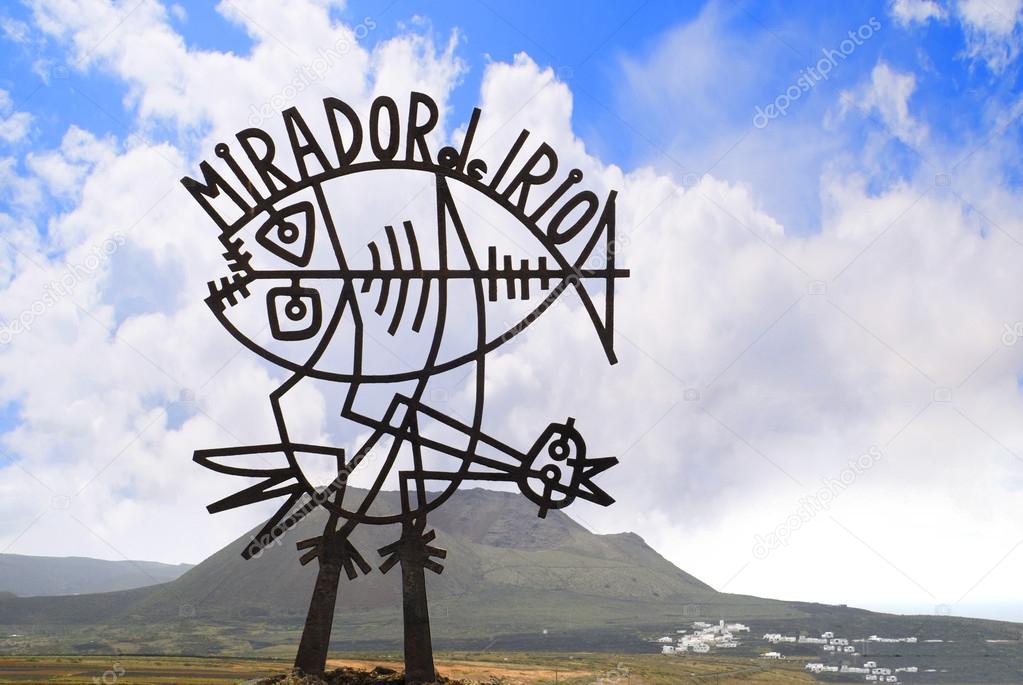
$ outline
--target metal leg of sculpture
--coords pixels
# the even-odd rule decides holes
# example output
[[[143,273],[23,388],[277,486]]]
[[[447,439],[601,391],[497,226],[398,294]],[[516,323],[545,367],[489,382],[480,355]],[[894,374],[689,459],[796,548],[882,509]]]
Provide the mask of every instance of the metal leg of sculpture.
[[[319,569],[294,666],[305,673],[312,675],[323,675],[325,671],[342,564],[342,547],[334,537],[325,531],[323,552],[319,555]]]
[[[427,557],[426,543],[423,538],[420,526],[407,526],[403,534],[403,550],[401,556],[401,563],[404,629],[405,681],[407,685],[435,682],[436,677],[432,646],[424,563]]]

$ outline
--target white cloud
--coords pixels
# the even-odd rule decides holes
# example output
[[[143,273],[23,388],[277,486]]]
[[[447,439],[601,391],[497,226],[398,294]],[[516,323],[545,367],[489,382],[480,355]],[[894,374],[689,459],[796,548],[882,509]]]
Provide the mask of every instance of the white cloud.
[[[169,7],[172,16],[179,22],[185,22],[188,18],[187,10],[181,5],[176,2]]]
[[[935,0],[890,0],[890,12],[897,22],[904,26],[910,26],[914,24],[926,24],[933,20],[940,20],[946,18],[948,12]]]
[[[1023,437],[1009,418],[1023,409],[1015,379],[1023,361],[1017,348],[1004,346],[999,338],[1020,304],[1011,265],[1023,248],[1013,236],[1023,225],[1011,193],[980,200],[1005,232],[993,230],[957,196],[928,188],[934,176],[873,190],[859,177],[830,174],[820,179],[825,218],[819,235],[791,236],[757,207],[757,191],[706,177],[690,190],[645,169],[626,174],[591,159],[585,167],[589,181],[620,189],[619,230],[630,238],[624,257],[634,275],[621,288],[618,323],[620,367],[604,367],[582,314],[539,322],[514,355],[530,369],[517,389],[503,373],[499,406],[514,407],[505,430],[516,431],[570,411],[594,450],[620,455],[623,463],[613,488],[621,503],[608,510],[582,509],[582,520],[603,530],[637,529],[681,567],[727,590],[916,611],[948,603],[960,612],[983,611],[996,599],[1019,601],[1019,593],[1008,580],[1023,561],[1011,555],[958,605],[960,598],[999,560],[988,549],[1008,551],[1023,532],[1009,513],[993,513],[987,505],[993,491],[1005,501],[1019,502],[1021,477],[1019,455]],[[843,493],[837,503],[764,561],[751,557],[755,536],[769,534],[812,492],[875,444],[885,457]],[[514,111],[502,72],[513,71],[517,92],[546,94],[565,101],[525,107],[508,126],[512,132],[552,112],[571,112],[570,89],[543,87],[549,75],[521,57],[515,67],[494,65],[482,93],[484,112]],[[899,137],[918,143],[927,130],[908,113],[915,80],[881,64],[848,104],[876,112]],[[538,377],[544,379],[547,400],[520,401]],[[981,161],[962,176],[988,177]],[[555,148],[580,145],[570,133]],[[562,128],[548,120],[549,136]]]
[[[0,140],[9,143],[16,143],[22,140],[29,132],[32,121],[31,113],[19,111],[13,111],[13,104],[7,91],[0,89]]]
[[[926,25],[933,21],[942,21],[952,15],[958,22],[963,32],[965,45],[961,55],[967,59],[985,64],[992,73],[998,75],[1017,59],[1023,46],[1021,27],[1023,23],[1023,0],[957,0],[945,4],[937,0],[890,0],[889,13],[902,26]]]
[[[975,197],[983,216],[952,194],[911,179],[877,189],[859,177],[832,172],[811,180],[825,206],[820,233],[796,237],[760,205],[760,188],[707,176],[689,187],[649,168],[623,170],[593,157],[572,129],[572,89],[523,54],[508,64],[492,63],[482,78],[479,151],[491,157],[525,126],[551,144],[597,193],[619,189],[618,225],[631,278],[620,287],[616,367],[608,367],[586,317],[569,296],[491,361],[493,431],[525,444],[548,422],[573,415],[592,452],[621,456],[617,476],[606,483],[620,503],[608,510],[580,507],[569,512],[602,531],[636,530],[682,567],[718,587],[762,595],[897,607],[953,603],[978,582],[968,601],[1019,601],[1023,557],[1000,557],[1023,534],[1014,515],[1021,503],[1022,401],[1016,382],[1023,346],[1001,343],[1023,308],[1017,266],[1023,229],[1018,192],[1006,186]],[[0,541],[18,551],[196,561],[258,521],[256,511],[209,517],[202,506],[230,492],[235,482],[202,471],[188,459],[193,449],[273,438],[266,394],[282,381],[223,333],[201,303],[205,281],[224,270],[213,228],[176,184],[217,141],[227,140],[325,48],[354,36],[316,4],[225,8],[257,41],[249,57],[188,50],[157,5],[146,3],[106,40],[95,40],[122,16],[105,5],[69,6],[53,2],[36,11],[39,23],[86,62],[128,82],[142,133],[155,121],[170,122],[188,145],[119,143],[70,130],[59,150],[32,156],[30,181],[74,198],[74,206],[51,221],[44,234],[21,233],[0,307],[4,321],[31,310],[69,265],[82,265],[113,236],[123,234],[129,247],[119,246],[0,351],[0,399],[17,402],[21,423],[3,442],[21,461],[2,470]],[[422,88],[444,105],[463,72],[453,42],[439,47],[425,36],[401,35],[369,51],[355,44],[329,78],[294,93],[291,102],[312,112],[327,93],[343,97],[364,113],[373,92]],[[755,536],[770,533],[812,492],[874,444],[885,455],[822,513],[761,562],[752,556]],[[896,136],[919,143],[928,133],[908,110],[915,80],[880,63],[864,86],[849,92],[845,106],[876,113]],[[177,290],[121,319],[111,292],[133,293],[119,260],[130,251],[176,275]],[[305,390],[302,432],[331,435],[332,399]],[[990,179],[989,159],[978,152],[961,174]],[[395,187],[359,198],[360,204],[392,207]],[[68,509],[51,507],[53,497],[67,497]]]
[[[7,38],[16,43],[24,43],[28,41],[30,31],[28,25],[21,21],[8,17],[2,17],[0,20],[0,27]]]
[[[875,114],[892,135],[909,145],[918,145],[927,138],[927,126],[913,117],[909,111],[909,101],[916,88],[916,77],[910,73],[899,73],[884,62],[879,62],[871,72],[870,81],[853,90],[843,91],[840,97],[841,116],[853,108],[868,114]]]
[[[613,113],[622,123],[620,136],[629,140],[629,145],[616,148],[633,163],[649,163],[661,171],[691,181],[709,170],[719,179],[750,184],[758,190],[758,205],[791,233],[805,234],[816,231],[819,223],[819,188],[816,181],[793,183],[790,178],[817,179],[823,164],[844,152],[846,139],[820,126],[837,86],[861,71],[876,40],[884,41],[889,29],[876,17],[862,16],[838,35],[800,25],[793,15],[774,17],[769,30],[748,31],[748,16],[734,3],[708,2],[692,20],[664,31],[648,50],[622,57],[621,82],[612,100],[604,102],[602,93],[587,92],[584,98]],[[817,46],[794,61],[793,45]]]
[[[69,197],[81,189],[82,182],[93,165],[104,160],[108,160],[115,154],[116,146],[111,139],[101,140],[87,131],[72,125],[65,134],[59,149],[40,153],[29,153],[26,157],[27,166],[53,196]]]
[[[8,143],[13,143],[22,140],[27,134],[31,126],[32,118],[30,114],[26,112],[15,112],[5,117],[0,119],[0,139]]]
[[[966,43],[964,54],[971,59],[983,61],[993,73],[1000,73],[1017,58],[1023,45],[1020,32],[1020,26],[1023,21],[1023,0],[959,0],[956,10],[963,27]]]
[[[36,19],[49,35],[66,43],[84,69],[99,68],[126,82],[138,116],[136,133],[117,143],[71,127],[57,150],[29,154],[22,176],[14,159],[0,160],[0,177],[15,209],[21,201],[21,216],[4,217],[20,232],[7,231],[3,295],[0,318],[6,325],[23,318],[30,326],[0,347],[0,398],[17,406],[20,425],[3,437],[5,452],[18,457],[18,464],[0,467],[7,512],[1,538],[11,551],[198,560],[258,521],[259,510],[209,518],[203,507],[238,486],[199,469],[189,460],[193,449],[271,439],[265,428],[273,425],[267,395],[279,382],[216,325],[202,301],[206,282],[224,270],[215,230],[177,181],[196,166],[172,145],[148,142],[146,133],[156,120],[182,132],[183,146],[209,154],[216,142],[247,126],[249,114],[276,93],[289,92],[290,102],[311,111],[325,95],[339,96],[365,112],[374,92],[419,89],[436,94],[441,104],[464,68],[454,53],[454,42],[437,49],[426,35],[405,35],[383,42],[371,53],[358,44],[353,29],[332,22],[321,4],[290,4],[286,11],[265,4],[225,3],[225,11],[250,28],[257,40],[249,57],[186,49],[157,4],[144,3],[128,17],[106,3],[50,3],[37,6]],[[164,292],[132,282],[124,254],[177,275]],[[40,231],[22,218],[38,207],[43,190],[75,202]],[[347,48],[320,79],[295,92],[283,90],[327,49]],[[326,426],[325,407],[316,413],[316,395],[305,396],[300,431],[314,435]],[[48,359],[45,383],[39,383],[39,365],[26,360]],[[125,299],[134,300],[125,319],[117,310]],[[116,241],[112,254],[96,259],[111,239]],[[182,391],[194,392],[196,400],[181,402]],[[265,125],[283,137],[277,119]],[[121,28],[100,40],[110,27],[123,20]],[[194,530],[185,540],[178,532]]]

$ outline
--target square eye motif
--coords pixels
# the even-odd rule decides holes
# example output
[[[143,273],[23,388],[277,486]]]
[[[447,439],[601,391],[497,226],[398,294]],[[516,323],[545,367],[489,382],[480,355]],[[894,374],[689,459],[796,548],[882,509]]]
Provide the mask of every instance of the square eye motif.
[[[267,292],[267,307],[272,336],[277,340],[288,341],[306,340],[316,335],[322,324],[322,312],[319,292],[313,288],[307,288],[295,285],[272,288]]]

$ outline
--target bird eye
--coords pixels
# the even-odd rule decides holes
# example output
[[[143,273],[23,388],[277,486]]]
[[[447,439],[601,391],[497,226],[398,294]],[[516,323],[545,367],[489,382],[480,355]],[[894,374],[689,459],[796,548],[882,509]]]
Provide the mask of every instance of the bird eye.
[[[320,295],[316,289],[303,287],[297,285],[273,288],[267,292],[267,305],[272,337],[278,340],[292,341],[309,339],[318,333],[322,323],[322,312]]]

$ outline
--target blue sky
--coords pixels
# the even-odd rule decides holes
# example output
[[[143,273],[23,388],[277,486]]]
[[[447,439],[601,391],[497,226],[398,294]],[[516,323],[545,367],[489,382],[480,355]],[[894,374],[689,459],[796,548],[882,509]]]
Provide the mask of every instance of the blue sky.
[[[593,442],[622,457],[615,510],[571,512],[596,531],[634,530],[675,563],[721,590],[928,613],[948,604],[957,613],[1023,619],[1022,430],[1023,345],[1016,346],[1023,310],[1018,264],[1023,252],[1020,56],[1023,46],[1023,0],[892,0],[856,3],[782,2],[393,2],[298,0],[288,6],[254,0],[180,3],[40,0],[0,7],[0,291],[0,551],[196,562],[259,521],[259,510],[208,518],[203,507],[227,486],[192,468],[190,452],[257,431],[278,372],[242,355],[201,304],[206,282],[222,269],[216,239],[178,183],[220,140],[249,125],[249,112],[277,98],[320,50],[355,35],[358,42],[313,85],[282,105],[313,109],[330,93],[364,106],[374,89],[425,88],[448,109],[443,136],[453,136],[477,104],[498,140],[528,126],[601,188],[618,190],[623,257],[635,274],[620,292],[619,366],[609,370],[588,346],[566,360],[551,355],[576,329],[537,326],[506,360],[495,401],[509,436],[526,431],[523,424],[569,413],[594,430]],[[764,559],[750,553],[756,539],[786,526],[803,501],[875,445],[883,458]],[[330,433],[327,399],[310,390],[309,428]],[[95,265],[70,278],[74,291],[56,296],[48,288],[92,259]],[[72,505],[58,510],[46,504],[59,495]],[[280,128],[275,112],[263,125]]]
[[[822,129],[821,123],[839,93],[862,80],[880,60],[917,78],[912,104],[937,141],[959,143],[983,136],[991,129],[991,110],[1008,106],[1019,96],[1019,64],[994,72],[985,62],[964,57],[964,25],[947,20],[905,27],[892,20],[887,2],[823,4],[812,2],[678,2],[554,3],[546,2],[486,3],[437,2],[424,6],[404,0],[381,3],[355,0],[333,14],[352,25],[369,16],[376,23],[363,42],[371,47],[413,26],[434,33],[440,40],[456,31],[460,39],[459,55],[470,67],[450,100],[457,119],[464,119],[474,105],[484,68],[490,61],[508,61],[521,50],[571,84],[575,94],[573,123],[581,138],[601,158],[628,168],[650,162],[673,174],[704,173],[747,129],[755,108],[771,102],[798,78],[803,69],[818,62],[824,49],[836,49],[848,33],[875,16],[884,26],[787,113],[784,123],[791,129],[781,144],[834,151],[858,146],[880,124],[876,119],[846,122],[840,131]],[[98,135],[126,135],[135,113],[124,106],[125,84],[94,70],[66,69],[67,55],[59,43],[49,38],[20,43],[0,41],[0,54],[6,66],[0,86],[8,91],[16,109],[30,110],[36,121],[31,138],[21,143],[38,148],[53,148],[72,122]],[[628,77],[627,64],[650,60],[683,27],[699,23],[701,15],[715,15],[705,26],[721,51],[682,82],[688,93],[671,84],[677,75],[666,74],[661,97],[638,96]],[[254,41],[243,29],[203,2],[180,2],[183,14],[170,20],[192,48],[247,54]],[[921,166],[918,154],[896,142],[886,153],[890,167],[884,181],[913,174]],[[814,231],[816,187],[807,192],[781,190],[795,196],[803,218],[797,231]],[[3,17],[31,24],[31,8],[15,4],[6,8]],[[820,155],[801,159],[797,170],[807,174],[820,170]],[[725,168],[727,178],[750,181],[742,168]],[[1019,163],[1005,165],[1006,175],[1019,182]],[[676,69],[685,73],[693,67],[681,60]]]

